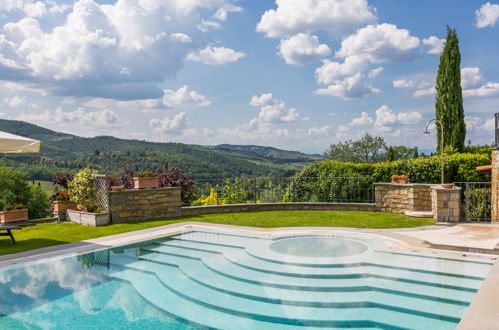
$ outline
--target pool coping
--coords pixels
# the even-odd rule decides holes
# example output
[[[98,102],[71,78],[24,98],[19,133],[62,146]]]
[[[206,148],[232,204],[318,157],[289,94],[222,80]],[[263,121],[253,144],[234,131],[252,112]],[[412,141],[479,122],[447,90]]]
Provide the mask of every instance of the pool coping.
[[[340,227],[295,227],[265,228],[208,223],[189,221],[150,228],[71,243],[0,256],[0,270],[18,267],[21,264],[31,264],[53,259],[58,259],[109,248],[116,247],[169,236],[181,233],[187,230],[218,229],[256,234],[271,237],[283,235],[288,235],[308,233],[314,234],[327,233],[351,233],[366,234],[380,237],[398,244],[391,249],[403,251],[431,253],[440,256],[483,258],[490,260],[493,264],[491,269],[456,328],[460,330],[477,329],[495,329],[499,318],[499,310],[496,303],[499,292],[499,263],[496,256],[475,252],[440,249],[425,241],[409,236],[403,235],[403,231],[418,230],[422,228],[375,229]],[[429,230],[441,228],[438,224],[424,227]]]

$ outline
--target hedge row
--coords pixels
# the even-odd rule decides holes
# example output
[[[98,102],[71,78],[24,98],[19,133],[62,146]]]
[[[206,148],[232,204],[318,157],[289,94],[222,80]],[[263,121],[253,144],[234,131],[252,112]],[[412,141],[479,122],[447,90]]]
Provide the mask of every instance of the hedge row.
[[[372,164],[342,162],[330,160],[324,160],[311,164],[295,176],[289,188],[285,198],[286,201],[339,201],[338,196],[353,196],[362,195],[364,191],[371,191],[373,182],[390,182],[392,174],[407,175],[412,183],[440,183],[441,177],[441,157],[437,156],[402,159],[391,162],[384,162]],[[457,153],[445,156],[445,182],[485,182],[491,179],[475,171],[477,166],[491,164],[490,154]],[[354,179],[350,177],[359,177],[361,179]],[[352,179],[344,180],[346,176]]]

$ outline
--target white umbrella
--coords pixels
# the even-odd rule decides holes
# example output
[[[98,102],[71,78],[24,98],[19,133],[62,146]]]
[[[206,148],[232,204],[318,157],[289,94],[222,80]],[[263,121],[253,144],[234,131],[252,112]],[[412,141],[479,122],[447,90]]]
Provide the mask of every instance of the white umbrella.
[[[40,152],[40,141],[35,140],[20,136],[0,131],[0,153],[25,153]]]

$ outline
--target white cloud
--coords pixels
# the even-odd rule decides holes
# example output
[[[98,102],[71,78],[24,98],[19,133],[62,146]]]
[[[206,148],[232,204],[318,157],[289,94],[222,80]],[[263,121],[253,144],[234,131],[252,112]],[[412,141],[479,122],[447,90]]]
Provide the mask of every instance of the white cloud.
[[[499,95],[499,83],[493,82],[489,82],[478,88],[465,90],[463,92],[463,96],[466,97],[487,97]]]
[[[255,95],[251,98],[250,103],[250,105],[257,107],[261,107],[265,105],[270,104],[273,99],[273,97],[272,93],[265,93],[259,96]]]
[[[200,24],[197,25],[197,28],[201,31],[205,33],[208,32],[213,29],[214,30],[219,29],[221,28],[221,24],[217,21],[213,21],[202,19]]]
[[[34,123],[43,122],[49,122],[52,120],[52,116],[50,112],[51,111],[46,110],[45,112],[41,113],[22,113],[18,115],[16,119],[18,120],[30,122]]]
[[[181,33],[171,33],[170,36],[174,39],[178,40],[184,43],[188,43],[192,42],[192,40],[187,34]]]
[[[284,59],[287,64],[301,65],[305,65],[310,63],[321,57],[323,57],[330,54],[331,50],[326,44],[320,44],[318,39],[316,36],[305,33],[300,33],[287,39],[282,39],[279,46],[279,53]]]
[[[430,86],[432,87],[424,88],[420,89],[414,92],[414,97],[419,98],[428,96],[432,96],[436,94],[436,90],[434,86]]]
[[[183,130],[187,128],[188,122],[187,116],[185,112],[180,112],[171,118],[167,116],[162,119],[155,118],[150,120],[149,125],[154,131],[159,132],[165,134],[171,134],[176,135],[181,134]]]
[[[409,31],[405,29],[398,29],[395,25],[383,23],[385,24],[371,25],[358,29],[356,33],[347,37],[342,41],[340,50],[336,53],[336,57],[341,58],[345,58],[353,56],[359,57],[365,61],[372,63],[397,62],[401,62],[414,59],[416,55],[414,50],[418,48],[420,44],[419,38],[410,35]]]
[[[466,67],[461,69],[461,85],[463,89],[470,89],[479,87],[484,81],[484,78],[480,70],[480,68],[476,67]]]
[[[383,67],[380,67],[373,69],[369,71],[368,76],[370,78],[374,78],[376,77],[383,72],[384,68]]]
[[[250,123],[251,126],[258,126],[262,124],[270,123],[274,123],[291,122],[296,121],[300,116],[297,110],[293,108],[288,109],[284,102],[273,97],[272,93],[268,93],[258,96],[253,96],[250,101],[250,105],[261,108],[257,119],[253,119]]]
[[[431,47],[427,52],[429,54],[433,54],[440,55],[443,50],[444,49],[446,40],[445,39],[441,39],[435,36],[429,36],[431,37],[422,40],[423,44],[428,46]]]
[[[47,11],[46,5],[42,1],[24,0],[3,0],[0,7],[0,11],[5,11],[9,12],[18,10],[22,12],[28,16],[33,17],[40,17],[44,15]]]
[[[80,107],[73,111],[64,112],[59,106],[53,113],[48,110],[42,113],[23,113],[18,115],[17,119],[36,123],[41,122],[60,123],[64,124],[69,123],[75,123],[89,126],[108,127],[106,128],[115,127],[123,127],[116,113],[109,109],[104,109],[93,111],[87,111],[83,108]]]
[[[392,83],[394,88],[414,88],[418,86],[419,84],[419,82],[417,81],[405,79],[400,79],[402,80],[394,80]]]
[[[311,32],[319,30],[325,30],[335,35],[342,35],[350,33],[355,28],[362,25],[376,22],[376,17],[366,0],[276,0],[277,8],[266,11],[262,16],[260,22],[257,24],[256,31],[265,33],[267,37],[277,38],[291,36],[303,32]]]
[[[373,87],[365,82],[361,73],[359,73],[330,85],[326,88],[319,89],[315,91],[316,94],[321,95],[326,95],[331,96],[338,97],[342,99],[347,100],[354,98],[358,98],[369,95],[379,94],[381,91],[378,89]]]
[[[479,10],[475,11],[476,21],[475,25],[479,28],[483,28],[489,26],[494,26],[499,20],[499,4],[491,4],[489,1],[481,6]]]
[[[208,46],[201,50],[188,54],[187,59],[192,61],[201,62],[210,65],[221,65],[234,62],[247,55],[245,53],[234,51],[233,49],[222,47],[216,47]]]
[[[403,113],[394,113],[392,109],[385,105],[383,105],[375,111],[376,113],[376,118],[374,122],[375,129],[379,131],[386,131],[393,130],[395,125],[405,125],[416,124],[422,120],[422,116],[419,112]]]
[[[359,73],[368,65],[358,57],[353,56],[345,59],[344,63],[336,62],[328,60],[323,60],[323,65],[315,70],[315,77],[318,84],[328,84],[339,81],[346,78],[353,76]]]
[[[21,96],[16,95],[10,98],[4,98],[3,101],[8,105],[11,107],[16,107],[24,105],[26,105],[26,97],[24,96],[21,97]]]
[[[205,107],[210,105],[211,103],[206,97],[193,90],[189,90],[189,87],[186,85],[182,87],[175,91],[173,90],[164,90],[164,93],[162,101],[165,106],[170,108],[189,107]]]
[[[228,3],[222,7],[217,10],[213,16],[216,19],[220,21],[226,21],[228,16],[228,13],[235,13],[242,12],[244,8]]]
[[[361,126],[372,125],[374,121],[374,119],[369,116],[368,113],[364,112],[362,112],[360,117],[356,118],[355,118],[347,125],[350,126]]]
[[[29,88],[42,89],[50,94],[78,96],[97,96],[124,99],[156,98],[162,93],[158,85],[167,79],[173,78],[183,66],[184,60],[200,43],[204,43],[203,36],[196,28],[197,23],[201,23],[206,10],[202,8],[215,11],[227,5],[230,1],[218,0],[177,0],[171,1],[149,0],[137,0],[117,1],[111,4],[102,4],[89,0],[76,0],[70,10],[60,7],[53,11],[59,11],[58,21],[52,21],[48,29],[34,17],[25,17],[16,22],[6,23],[0,31],[0,73]],[[232,60],[240,53],[228,53],[221,59]],[[9,1],[9,3],[26,4],[39,3],[32,1]],[[8,7],[3,10],[14,10],[15,8]]]

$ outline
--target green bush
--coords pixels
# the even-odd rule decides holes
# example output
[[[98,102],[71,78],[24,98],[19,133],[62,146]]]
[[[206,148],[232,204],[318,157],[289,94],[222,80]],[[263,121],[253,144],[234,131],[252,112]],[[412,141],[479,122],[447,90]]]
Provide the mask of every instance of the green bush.
[[[491,188],[477,188],[475,189],[470,189],[468,196],[469,200],[467,204],[468,206],[468,219],[473,220],[479,220],[490,219],[491,213]]]
[[[391,175],[407,175],[412,183],[441,183],[441,160],[439,154],[431,157],[425,157],[402,159],[391,162],[384,162],[373,164],[353,163],[325,160],[313,163],[295,176],[287,191],[284,200],[296,202],[303,201],[321,201],[325,202],[334,201],[363,201],[365,194],[370,192],[372,188],[372,182],[391,182]],[[445,156],[445,182],[484,182],[490,179],[476,172],[475,167],[490,164],[490,155],[482,153],[473,154],[463,153],[456,153]],[[346,177],[356,177],[359,179],[343,179]]]
[[[0,204],[3,206],[20,203],[27,205],[29,212],[29,218],[42,218],[47,216],[47,209],[51,206],[48,204],[47,195],[38,186],[29,184],[27,182],[28,174],[20,171],[13,170],[7,167],[0,167]]]

